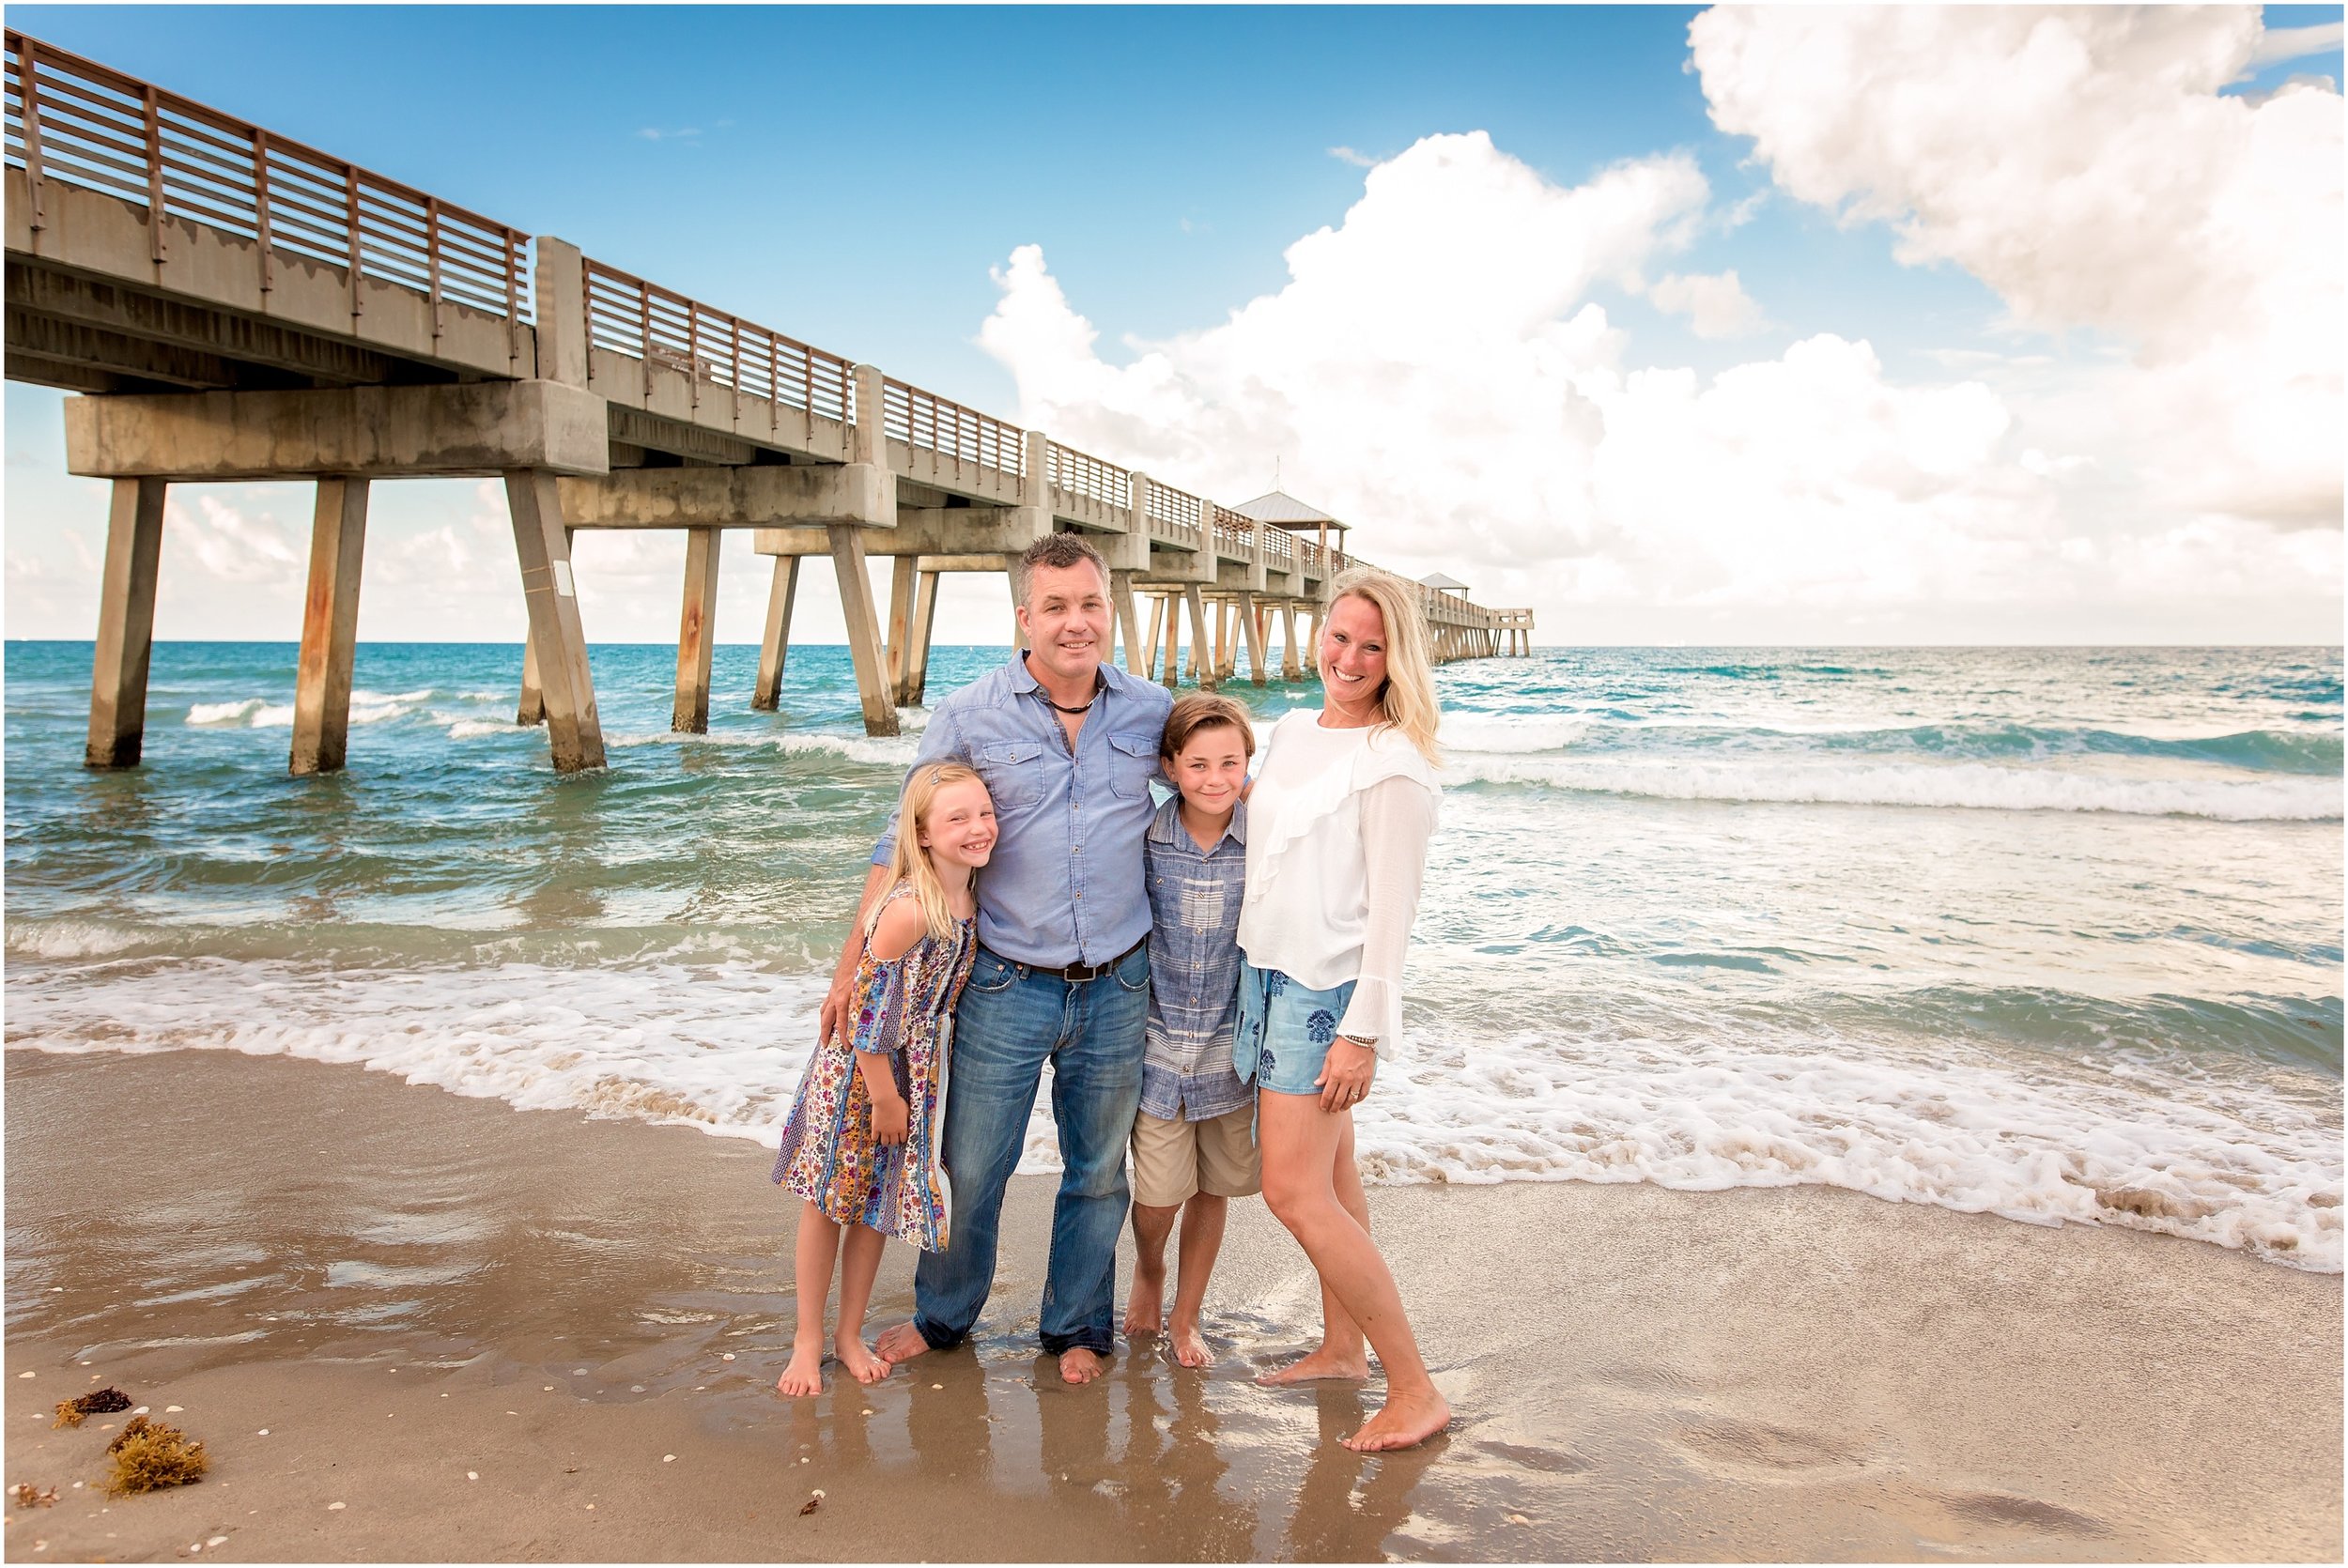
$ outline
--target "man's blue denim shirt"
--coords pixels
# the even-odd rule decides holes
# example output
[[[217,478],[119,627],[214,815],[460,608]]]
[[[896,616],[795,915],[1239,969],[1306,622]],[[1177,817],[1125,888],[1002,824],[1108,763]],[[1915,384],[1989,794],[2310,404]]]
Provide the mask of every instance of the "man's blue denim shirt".
[[[1105,962],[1142,942],[1151,926],[1144,867],[1144,840],[1155,812],[1150,782],[1161,776],[1159,747],[1173,697],[1161,686],[1104,663],[1104,688],[1079,731],[1073,756],[1060,723],[1020,654],[940,701],[921,737],[915,761],[965,761],[979,772],[994,799],[1000,837],[990,862],[977,876],[978,936],[983,945],[1008,961],[1054,967]],[[898,824],[894,811],[872,858],[884,866],[892,857]]]

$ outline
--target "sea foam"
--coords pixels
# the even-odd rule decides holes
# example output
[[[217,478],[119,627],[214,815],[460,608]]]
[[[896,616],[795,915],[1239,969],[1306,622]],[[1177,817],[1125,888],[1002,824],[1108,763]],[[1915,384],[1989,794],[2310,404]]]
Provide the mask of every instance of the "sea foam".
[[[2316,1271],[2340,1270],[2342,1176],[2336,1080],[2308,1074],[2295,1099],[2204,1067],[2187,1072],[2117,1054],[2071,1062],[2001,1059],[1971,1047],[1914,1048],[1831,1038],[1578,1039],[1549,1032],[1485,1038],[1447,1027],[1439,1039],[1409,1043],[1357,1115],[1357,1140],[1366,1178],[1375,1182],[1645,1181],[1685,1190],[1815,1184],[2040,1224],[2095,1223],[2188,1237]],[[742,958],[693,959],[572,968],[516,962],[483,967],[358,971],[276,961],[213,959],[10,965],[7,1044],[51,1051],[219,1049],[349,1064],[522,1108],[559,1109],[689,1125],[714,1134],[774,1143],[811,1050],[822,976],[776,974]],[[1022,1170],[1058,1168],[1047,1085],[1025,1134]]]

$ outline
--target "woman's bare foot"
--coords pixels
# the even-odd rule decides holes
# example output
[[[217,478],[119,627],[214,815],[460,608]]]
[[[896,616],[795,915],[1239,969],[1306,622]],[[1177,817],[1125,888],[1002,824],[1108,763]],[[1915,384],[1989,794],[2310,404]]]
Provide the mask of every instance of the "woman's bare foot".
[[[1156,1334],[1161,1330],[1165,1272],[1162,1259],[1156,1270],[1147,1270],[1137,1262],[1135,1269],[1123,1330],[1129,1337],[1139,1334]]]
[[[796,1338],[792,1358],[777,1383],[778,1391],[787,1396],[810,1396],[822,1392],[821,1366],[822,1349],[820,1339]]]
[[[1178,1323],[1173,1326],[1171,1335],[1174,1353],[1178,1364],[1191,1368],[1200,1368],[1212,1364],[1213,1356],[1197,1325],[1193,1323]]]
[[[916,1325],[909,1320],[892,1326],[881,1334],[875,1345],[877,1356],[892,1367],[928,1352],[932,1348]]]
[[[1451,1420],[1448,1404],[1431,1386],[1422,1392],[1404,1395],[1390,1394],[1384,1406],[1352,1436],[1340,1440],[1343,1446],[1360,1453],[1387,1452],[1413,1447],[1444,1430]]]
[[[892,1369],[889,1362],[874,1356],[858,1336],[843,1335],[835,1339],[834,1349],[842,1367],[860,1383],[871,1384],[886,1379]]]
[[[1365,1381],[1369,1376],[1366,1352],[1357,1351],[1349,1356],[1338,1355],[1324,1345],[1288,1364],[1258,1375],[1255,1381],[1262,1386],[1276,1386],[1321,1380]]]
[[[1071,1348],[1059,1354],[1058,1366],[1063,1382],[1073,1385],[1082,1385],[1095,1379],[1107,1370],[1107,1362],[1101,1355],[1089,1349],[1079,1346]]]

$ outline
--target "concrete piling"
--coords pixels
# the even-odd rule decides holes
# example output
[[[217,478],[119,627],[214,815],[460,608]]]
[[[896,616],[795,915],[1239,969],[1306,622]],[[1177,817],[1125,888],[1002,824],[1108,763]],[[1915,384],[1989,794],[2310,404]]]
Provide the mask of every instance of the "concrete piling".
[[[605,751],[570,562],[568,531],[563,524],[555,473],[545,469],[517,469],[505,474],[505,484],[529,618],[529,641],[538,655],[540,684],[553,765],[563,773],[605,766]]]
[[[774,711],[778,708],[780,685],[787,657],[790,629],[801,557],[794,555],[776,557],[765,621],[762,634],[760,660],[750,706],[755,711]]]
[[[866,730],[869,736],[895,736],[900,730],[880,638],[880,627],[866,570],[862,530],[854,524],[830,524],[826,530],[834,565]]]
[[[94,768],[134,767],[141,758],[166,482],[159,478],[117,478],[113,483],[106,553],[102,573],[85,765]]]
[[[364,478],[328,478],[317,480],[289,756],[289,772],[297,776],[339,770],[345,765],[369,484]]]
[[[694,733],[707,732],[720,550],[720,530],[714,527],[688,528],[672,723],[672,730]]]

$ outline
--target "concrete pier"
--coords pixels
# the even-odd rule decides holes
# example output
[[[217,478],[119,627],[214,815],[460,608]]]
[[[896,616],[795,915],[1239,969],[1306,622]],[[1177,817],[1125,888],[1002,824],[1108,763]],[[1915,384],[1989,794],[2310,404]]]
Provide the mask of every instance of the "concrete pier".
[[[1235,509],[1008,423],[599,262],[563,239],[533,236],[9,30],[8,131],[23,161],[5,169],[8,377],[82,392],[65,403],[68,469],[113,484],[85,760],[95,768],[139,763],[166,485],[186,481],[309,479],[318,484],[289,766],[299,776],[344,766],[366,512],[376,484],[412,475],[502,478],[508,497],[528,625],[517,722],[544,723],[555,769],[599,768],[606,759],[569,550],[576,528],[687,530],[672,725],[690,733],[708,728],[717,571],[724,530],[746,528],[775,563],[750,707],[771,713],[780,702],[802,556],[831,558],[868,732],[895,734],[898,706],[923,701],[940,576],[949,572],[1004,573],[1022,549],[1054,529],[1082,532],[1109,562],[1114,634],[1131,671],[1211,686],[1236,677],[1243,643],[1252,683],[1269,681],[1272,615],[1281,618],[1283,679],[1307,679],[1327,587],[1350,564],[1347,524],[1277,491]],[[1438,658],[1530,652],[1531,611],[1485,609],[1454,585],[1419,589]],[[98,107],[127,92],[151,122],[142,148]],[[115,146],[122,167],[101,178],[57,148]],[[864,562],[892,558],[888,620],[878,617]],[[202,169],[168,149],[164,130],[209,147]],[[422,223],[385,229],[380,212],[414,210]],[[279,225],[301,210],[299,248]]]

